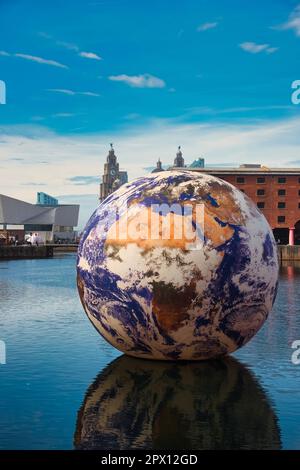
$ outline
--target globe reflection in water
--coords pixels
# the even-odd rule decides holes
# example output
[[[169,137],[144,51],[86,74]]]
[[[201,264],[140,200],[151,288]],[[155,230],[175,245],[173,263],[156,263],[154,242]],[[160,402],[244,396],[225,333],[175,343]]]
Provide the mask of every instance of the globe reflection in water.
[[[221,360],[197,363],[176,363],[148,361],[122,356],[108,365],[89,388],[82,406],[78,413],[74,444],[77,449],[191,449],[195,450],[208,449],[277,449],[281,448],[280,433],[276,416],[263,389],[247,368],[229,356]]]

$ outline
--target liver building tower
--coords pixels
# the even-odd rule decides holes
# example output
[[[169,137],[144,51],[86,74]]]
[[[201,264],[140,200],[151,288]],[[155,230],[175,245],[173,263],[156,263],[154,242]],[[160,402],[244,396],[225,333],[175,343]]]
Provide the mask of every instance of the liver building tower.
[[[109,195],[117,189],[123,184],[128,182],[128,176],[126,171],[119,171],[119,164],[113,148],[113,144],[110,144],[110,149],[108,154],[106,163],[104,165],[104,173],[102,177],[102,181],[100,185],[100,193],[99,197],[100,203]]]

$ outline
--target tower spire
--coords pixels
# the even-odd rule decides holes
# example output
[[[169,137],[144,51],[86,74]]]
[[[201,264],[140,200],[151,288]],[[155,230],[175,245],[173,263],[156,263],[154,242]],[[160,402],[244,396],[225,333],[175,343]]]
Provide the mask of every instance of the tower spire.
[[[162,163],[159,157],[158,160],[156,164],[156,168],[153,169],[151,173],[155,173],[160,172],[165,170],[162,167]]]
[[[178,152],[177,150],[176,156],[174,160],[174,167],[184,167],[184,160],[181,149],[181,147],[179,144],[178,148]]]

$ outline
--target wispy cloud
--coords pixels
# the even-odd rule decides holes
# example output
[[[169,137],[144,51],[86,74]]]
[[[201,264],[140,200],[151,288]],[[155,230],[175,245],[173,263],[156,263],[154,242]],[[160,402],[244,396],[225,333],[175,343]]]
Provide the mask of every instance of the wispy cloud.
[[[77,52],[79,56],[84,58],[98,60],[102,60],[102,58],[97,54],[93,52],[89,52],[81,51],[80,47],[76,44],[72,42],[57,40],[51,35],[47,33],[43,32],[38,32],[39,36],[44,38],[45,39],[52,40],[57,46],[62,47],[68,50],[72,51]]]
[[[43,116],[35,115],[36,116],[32,116],[31,119],[31,120],[37,122],[42,121],[46,118]]]
[[[181,118],[185,118],[185,119],[189,118],[193,116],[202,115],[214,116],[230,114],[240,114],[247,113],[245,114],[254,113],[268,111],[283,111],[294,110],[294,105],[279,105],[273,104],[275,105],[257,106],[244,106],[236,107],[220,108],[204,107],[206,106],[200,107],[194,107],[188,108]]]
[[[39,36],[45,39],[53,41],[57,46],[65,48],[69,50],[73,50],[74,51],[79,52],[79,47],[77,44],[65,41],[57,40],[51,35],[45,32],[41,31],[42,32],[38,32],[38,36]]]
[[[263,52],[267,52],[265,53],[271,54],[277,51],[279,49],[276,47],[272,47],[268,44],[258,44],[254,42],[245,42],[240,44],[239,45],[240,48],[245,51],[253,54],[257,54]]]
[[[27,182],[23,182],[22,185],[25,186],[46,186],[46,183],[38,182],[34,182],[31,181]]]
[[[42,31],[37,33],[38,35],[38,36],[42,37],[46,39],[52,39],[52,36],[45,32]]]
[[[166,85],[165,81],[161,79],[150,74],[132,75],[120,74],[122,75],[108,76],[109,80],[113,81],[122,82],[132,87],[139,88],[164,88]]]
[[[79,53],[79,56],[85,58],[97,60],[99,61],[103,59],[100,56],[95,53],[91,52],[85,52],[83,51]]]
[[[288,21],[272,29],[285,30],[293,30],[296,35],[296,36],[300,37],[300,4],[299,4],[290,15]]]
[[[42,64],[44,64],[66,69],[69,68],[65,65],[61,63],[54,60],[51,60],[36,56],[20,53],[15,53],[14,56],[17,57]]]
[[[53,66],[61,68],[68,69],[68,66],[65,65],[55,60],[42,58],[42,57],[21,53],[9,53],[5,51],[0,51],[0,55],[3,56],[10,57],[8,56],[20,58],[42,64]]]
[[[94,92],[86,91],[84,92],[79,92],[77,93],[83,95],[87,96],[96,97],[100,96],[100,94]]]
[[[66,49],[78,52],[79,51],[79,47],[76,44],[67,42],[65,41],[61,41],[57,40],[56,42],[55,40],[56,45],[66,48]]]
[[[72,96],[78,94],[75,91],[67,89],[48,89],[47,91],[58,93],[67,94],[65,95],[70,95]]]
[[[94,92],[88,91],[76,91],[68,89],[49,89],[46,91],[52,92],[59,93],[71,96],[80,95],[90,96],[94,97],[98,97],[101,95],[99,94]]]
[[[56,113],[51,116],[53,117],[57,117],[61,118],[61,117],[63,118],[72,117],[76,114],[72,113],[67,113],[68,112],[64,113]]]
[[[216,28],[218,26],[218,22],[207,22],[198,26],[197,29],[198,32],[203,32],[212,29]]]
[[[130,113],[124,116],[125,121],[126,120],[134,120],[139,118],[142,116],[138,113]]]
[[[97,183],[99,183],[100,179],[100,177],[96,176],[92,176],[78,175],[80,176],[76,176],[68,178],[67,177],[67,181],[75,185],[89,185]]]

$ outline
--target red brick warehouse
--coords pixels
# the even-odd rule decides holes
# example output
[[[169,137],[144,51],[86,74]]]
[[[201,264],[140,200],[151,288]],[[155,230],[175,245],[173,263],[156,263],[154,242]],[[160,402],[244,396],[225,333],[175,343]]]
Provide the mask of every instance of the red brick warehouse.
[[[300,244],[300,168],[269,168],[261,165],[251,164],[246,164],[236,168],[195,168],[194,171],[199,171],[213,175],[231,183],[250,197],[265,216],[273,230],[276,241],[281,244],[290,244],[288,245]]]

